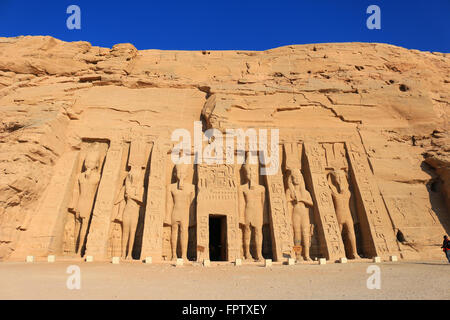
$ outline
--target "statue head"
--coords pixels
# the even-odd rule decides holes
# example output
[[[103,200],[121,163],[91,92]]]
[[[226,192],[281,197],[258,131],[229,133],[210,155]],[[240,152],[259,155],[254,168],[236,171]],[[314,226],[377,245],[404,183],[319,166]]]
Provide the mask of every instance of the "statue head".
[[[130,176],[131,182],[132,182],[139,177],[142,173],[142,168],[139,166],[131,166],[130,171],[128,173],[129,178]]]
[[[300,169],[291,169],[290,172],[291,182],[292,180],[293,185],[297,186],[298,185],[302,186],[304,185],[304,181],[303,176],[301,173]]]
[[[187,166],[183,164],[177,164],[175,167],[175,171],[176,177],[179,182],[183,183],[185,179],[187,176]]]
[[[348,189],[348,184],[347,175],[345,171],[343,170],[338,170],[336,171],[332,171],[331,174],[340,190],[340,191],[343,190]]]
[[[244,166],[244,170],[247,181],[251,183],[252,184],[257,184],[258,180],[258,166],[249,164],[246,163]]]
[[[87,172],[88,171],[95,170],[99,168],[99,164],[100,160],[99,158],[100,156],[97,150],[92,152],[88,153],[84,161],[84,166]]]

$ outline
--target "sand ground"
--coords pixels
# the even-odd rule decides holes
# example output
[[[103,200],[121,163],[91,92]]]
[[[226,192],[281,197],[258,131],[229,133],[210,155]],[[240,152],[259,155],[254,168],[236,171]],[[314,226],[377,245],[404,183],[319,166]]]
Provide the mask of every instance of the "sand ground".
[[[118,265],[104,262],[58,261],[54,263],[40,262],[29,263],[19,262],[0,262],[0,299],[284,299],[450,299],[450,264],[443,260],[435,261],[407,261],[379,263],[381,275],[381,289],[368,289],[366,283],[371,274],[367,274],[367,268],[374,264],[369,261],[352,262],[345,264],[298,264],[291,266],[275,264],[270,268],[265,268],[260,264],[248,264],[238,267],[231,264],[213,263],[211,267],[204,267],[199,264],[194,264],[176,267],[170,264],[156,264],[148,265],[138,262],[122,262]],[[68,290],[66,283],[69,276],[66,269],[72,264],[80,267],[81,289]]]

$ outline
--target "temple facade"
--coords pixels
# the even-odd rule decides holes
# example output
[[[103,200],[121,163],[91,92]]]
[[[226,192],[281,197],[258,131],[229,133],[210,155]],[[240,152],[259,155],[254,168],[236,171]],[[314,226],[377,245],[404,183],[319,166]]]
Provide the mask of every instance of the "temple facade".
[[[144,133],[128,136],[91,135],[86,132],[81,138],[81,149],[64,154],[55,166],[55,172],[34,218],[42,222],[32,225],[15,256],[24,255],[46,256],[50,254],[60,256],[81,257],[89,255],[101,260],[117,256],[130,259],[152,258],[155,262],[184,257],[194,261],[212,260],[221,261],[270,259],[281,261],[290,258],[305,260],[320,258],[335,261],[343,257],[351,258],[401,255],[394,221],[375,181],[362,144],[352,132],[329,135],[315,135],[308,133],[282,136],[279,145],[278,171],[274,174],[261,175],[260,165],[255,165],[250,179],[247,164],[191,164],[175,165],[170,158],[174,143]]]

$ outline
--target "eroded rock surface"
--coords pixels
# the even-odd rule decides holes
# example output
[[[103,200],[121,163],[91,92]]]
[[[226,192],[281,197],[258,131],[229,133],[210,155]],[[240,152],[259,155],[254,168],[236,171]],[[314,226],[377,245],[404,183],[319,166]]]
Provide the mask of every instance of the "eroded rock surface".
[[[73,214],[68,210],[71,196],[91,143],[108,144],[100,181],[85,246],[87,251],[103,257],[121,254],[121,221],[110,218],[118,209],[115,197],[122,187],[127,168],[135,164],[146,170],[144,198],[137,229],[134,256],[170,257],[170,226],[164,223],[166,186],[176,182],[168,153],[174,144],[169,138],[174,129],[185,128],[193,134],[194,121],[203,121],[203,130],[214,128],[223,131],[230,128],[280,128],[280,150],[291,144],[299,145],[298,167],[305,177],[306,187],[312,194],[314,202],[311,215],[315,230],[311,243],[311,255],[334,257],[332,236],[326,234],[328,209],[321,207],[319,190],[314,181],[334,169],[329,160],[331,153],[339,162],[337,149],[341,150],[355,203],[353,211],[358,252],[367,257],[384,252],[376,242],[381,239],[388,244],[386,254],[398,254],[405,258],[425,258],[440,254],[439,245],[443,234],[450,231],[450,143],[448,119],[450,108],[450,54],[423,52],[382,44],[351,43],[286,46],[260,52],[240,51],[183,51],[137,50],[132,44],[118,44],[111,49],[95,47],[86,42],[67,43],[50,37],[32,37],[0,38],[0,259],[19,259],[28,254],[44,256],[50,252],[74,256]],[[266,186],[269,200],[264,213],[263,255],[274,257],[295,247],[293,236],[283,237],[284,248],[275,232],[275,199],[286,202],[287,178],[286,159],[282,161],[280,177],[259,178]],[[204,257],[208,242],[202,242],[202,224],[200,210],[208,210],[208,204],[215,199],[214,190],[209,194],[198,184],[194,210],[190,212],[188,256],[192,259]],[[237,216],[226,216],[234,223],[226,260],[237,258],[243,253],[242,223]],[[192,165],[188,177],[196,185],[221,171]],[[240,168],[222,171],[238,188],[246,182]],[[323,172],[316,171],[311,161],[316,145],[321,148]],[[357,172],[353,154],[363,154],[369,171],[362,173]],[[374,210],[382,215],[383,233],[369,219]],[[226,205],[238,204],[237,189],[222,191],[233,195],[223,200]],[[342,254],[344,238],[336,241],[336,255]],[[284,191],[272,194],[271,187],[278,183]],[[366,191],[372,194],[375,209],[371,210]],[[367,191],[362,185],[366,176],[371,180]],[[293,228],[289,221],[279,228]]]

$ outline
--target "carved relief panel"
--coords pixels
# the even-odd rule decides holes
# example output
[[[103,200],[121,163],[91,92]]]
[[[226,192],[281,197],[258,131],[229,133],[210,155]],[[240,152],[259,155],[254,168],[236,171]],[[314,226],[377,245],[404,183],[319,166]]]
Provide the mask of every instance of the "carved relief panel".
[[[76,171],[77,175],[74,183],[71,200],[68,206],[68,211],[66,217],[64,231],[63,250],[65,254],[76,254],[83,255],[85,242],[89,231],[88,228],[92,213],[95,206],[97,191],[102,175],[104,160],[109,146],[107,142],[83,141],[81,147],[79,160]]]
[[[121,188],[123,173],[123,158],[128,152],[128,145],[118,141],[112,141],[110,147],[107,152],[101,181],[98,188],[95,206],[91,221],[90,228],[86,244],[86,255],[91,255],[97,257],[97,259],[104,259],[108,257],[109,240],[111,233],[110,229],[112,225],[111,218],[114,211],[114,204],[118,190]]]
[[[380,192],[368,164],[367,157],[362,147],[354,143],[347,143],[346,147],[348,154],[350,173],[355,190],[358,209],[362,233],[364,241],[364,253],[369,256],[385,256],[397,252],[398,250],[390,219],[383,203]]]
[[[280,262],[283,258],[294,257],[293,248],[294,244],[293,241],[292,218],[288,210],[285,193],[285,189],[281,167],[281,161],[279,161],[280,167],[277,175],[266,175],[265,178],[269,197],[270,211],[270,219],[273,237],[272,242],[273,259]],[[294,164],[295,160],[299,160],[299,158],[286,156],[286,160],[289,165]],[[280,152],[279,150],[280,158],[283,154],[282,149],[280,145]],[[297,154],[297,152],[291,152],[291,154]]]
[[[130,258],[139,259],[141,250],[145,211],[145,205],[147,201],[148,177],[148,162],[151,146],[151,144],[146,142],[142,139],[137,139],[128,144],[129,148],[129,152],[124,152],[122,159],[122,169],[119,180],[119,185],[115,194],[113,211],[111,217],[111,223],[108,250],[110,256],[120,256],[124,258]]]
[[[154,142],[150,159],[150,174],[148,184],[147,200],[142,245],[141,257],[145,257],[150,256],[155,261],[161,260],[163,255],[163,225],[166,212],[166,188],[169,182],[167,176],[167,171],[166,164],[170,161],[167,154],[167,147],[160,141],[158,140]]]
[[[315,220],[321,248],[321,253],[329,260],[335,260],[345,256],[345,251],[341,236],[340,228],[337,219],[326,175],[326,170],[327,162],[324,149],[318,143],[304,143],[306,164],[305,177],[307,182],[311,187],[312,195],[315,205]]]
[[[324,151],[325,157],[325,169],[336,215],[347,258],[351,259],[355,259],[359,258],[358,250],[363,253],[362,238],[360,232],[360,227],[355,199],[355,195],[351,180],[349,179],[348,162],[344,143],[339,142],[333,143],[322,143],[320,144]]]
[[[226,241],[227,251],[227,260],[233,260],[240,257],[239,235],[238,190],[237,175],[236,166],[231,164],[217,165],[213,165],[197,164],[198,184],[197,209],[197,261],[210,258],[209,245],[209,221],[210,215],[218,215],[226,217],[227,237]]]

